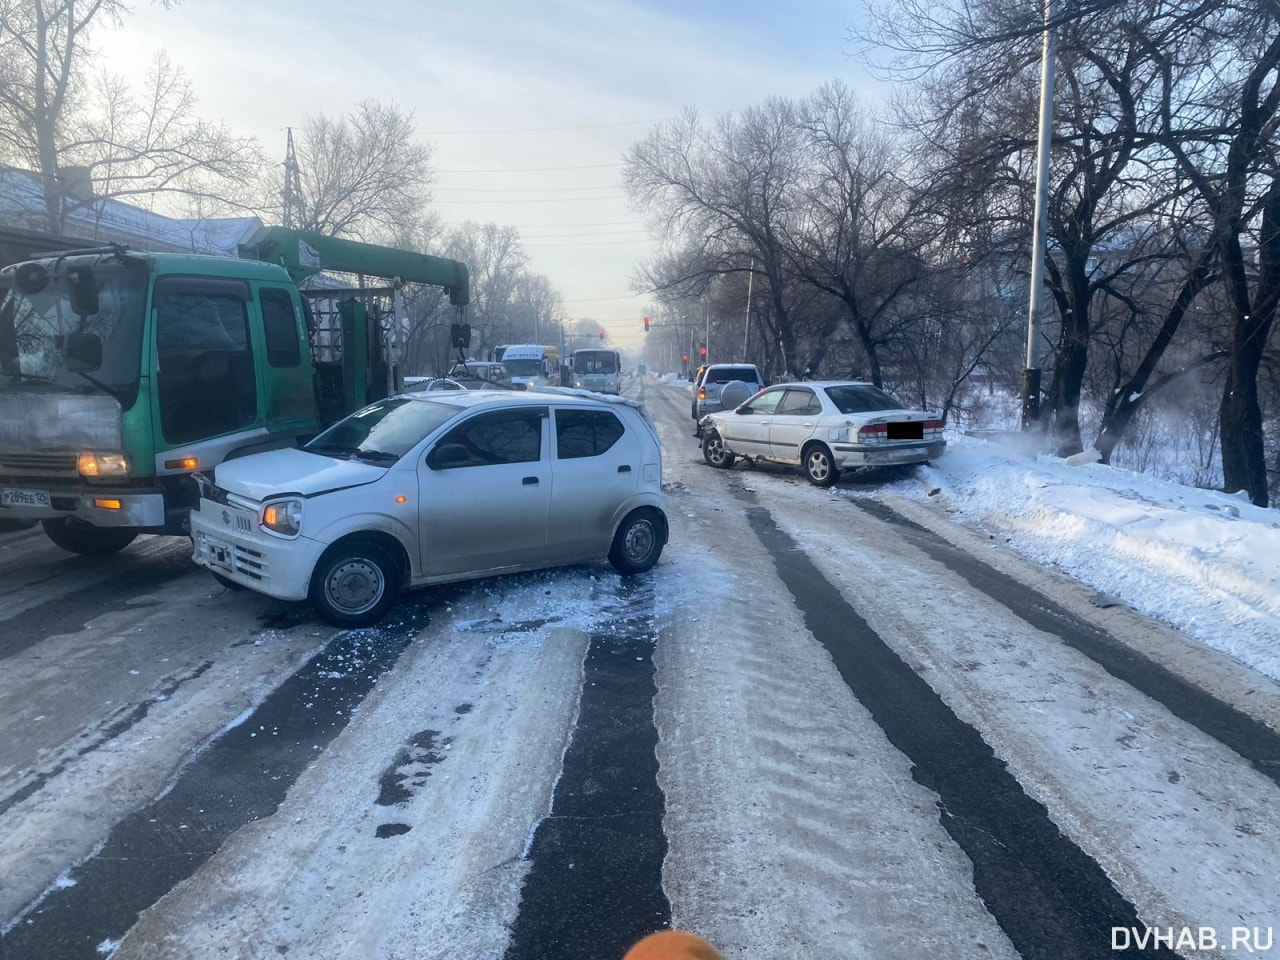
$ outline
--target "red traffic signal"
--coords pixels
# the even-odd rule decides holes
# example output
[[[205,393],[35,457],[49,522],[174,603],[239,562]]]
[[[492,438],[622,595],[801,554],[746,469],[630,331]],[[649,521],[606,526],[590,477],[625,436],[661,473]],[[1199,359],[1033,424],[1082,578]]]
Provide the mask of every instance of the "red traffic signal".
[[[599,328],[599,336],[601,341],[604,341],[606,336],[606,332],[604,328]]]
[[[699,348],[700,355],[705,358],[707,354],[707,349],[705,345],[701,345]]]
[[[689,357],[688,353],[683,353],[682,356],[682,361],[686,363],[689,359]]]
[[[643,319],[643,324],[645,333],[648,333],[650,329],[650,318],[646,316]]]

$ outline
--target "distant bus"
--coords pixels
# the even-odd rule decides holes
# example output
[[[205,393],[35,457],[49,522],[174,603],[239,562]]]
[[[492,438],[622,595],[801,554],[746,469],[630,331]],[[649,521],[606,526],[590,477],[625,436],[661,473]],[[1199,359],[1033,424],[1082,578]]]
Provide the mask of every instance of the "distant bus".
[[[573,352],[572,357],[573,386],[606,394],[619,394],[621,385],[621,365],[619,351],[607,349],[580,349]]]
[[[556,348],[539,344],[515,344],[496,347],[494,351],[494,360],[500,360],[507,370],[513,382],[539,386],[556,385],[560,384],[558,352]]]

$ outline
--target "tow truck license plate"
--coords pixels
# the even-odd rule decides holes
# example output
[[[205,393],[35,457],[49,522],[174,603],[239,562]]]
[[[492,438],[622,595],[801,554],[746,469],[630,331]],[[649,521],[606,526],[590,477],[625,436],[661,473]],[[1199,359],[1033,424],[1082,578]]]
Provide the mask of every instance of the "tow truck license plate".
[[[8,507],[50,507],[50,494],[44,490],[20,489],[0,489],[0,505]]]

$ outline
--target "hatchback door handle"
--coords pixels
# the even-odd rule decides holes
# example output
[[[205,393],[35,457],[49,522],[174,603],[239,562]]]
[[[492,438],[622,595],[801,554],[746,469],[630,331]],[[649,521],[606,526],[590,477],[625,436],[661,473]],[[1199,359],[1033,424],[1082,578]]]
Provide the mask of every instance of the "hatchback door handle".
[[[522,485],[539,485],[539,478],[535,476],[527,476],[522,479]]]
[[[630,465],[622,465],[617,468],[617,472],[622,473],[630,472],[631,470]]]

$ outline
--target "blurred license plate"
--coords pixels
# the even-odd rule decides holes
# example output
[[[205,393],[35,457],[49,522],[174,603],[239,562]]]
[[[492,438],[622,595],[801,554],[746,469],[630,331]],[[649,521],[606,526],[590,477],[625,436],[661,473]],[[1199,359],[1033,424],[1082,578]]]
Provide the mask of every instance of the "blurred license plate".
[[[923,440],[923,422],[919,421],[913,422],[888,422],[887,427],[887,440]]]
[[[2,489],[0,493],[0,505],[11,507],[19,506],[34,507],[50,507],[50,497],[48,492],[43,490],[19,489]]]
[[[201,548],[204,555],[212,564],[233,571],[232,549],[230,544],[207,535],[202,536]]]

